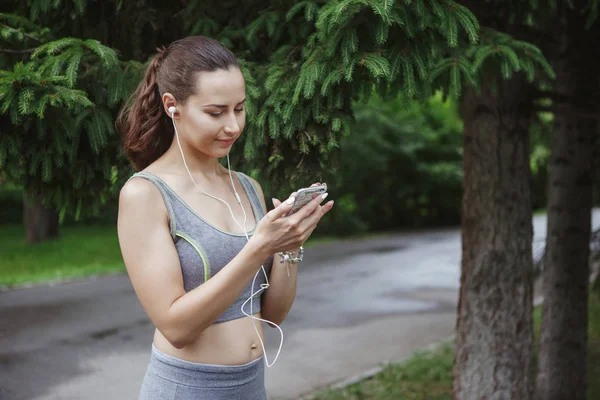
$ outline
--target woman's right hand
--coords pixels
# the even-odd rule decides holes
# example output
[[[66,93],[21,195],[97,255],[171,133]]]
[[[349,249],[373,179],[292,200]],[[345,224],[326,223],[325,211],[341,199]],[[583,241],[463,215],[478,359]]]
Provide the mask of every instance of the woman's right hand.
[[[323,195],[318,195],[294,214],[288,217],[284,217],[291,209],[293,205],[295,192],[293,193],[288,200],[284,201],[275,208],[267,213],[264,218],[261,219],[251,240],[255,242],[260,249],[270,255],[278,252],[291,250],[299,248],[308,238],[316,227],[322,216],[330,210],[333,206],[333,200],[322,206],[320,205],[324,199]]]

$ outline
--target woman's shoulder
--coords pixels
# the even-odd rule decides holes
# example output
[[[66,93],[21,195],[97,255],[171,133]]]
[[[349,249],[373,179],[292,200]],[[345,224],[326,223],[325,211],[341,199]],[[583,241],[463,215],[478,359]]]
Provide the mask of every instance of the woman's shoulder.
[[[152,177],[159,177],[160,173],[160,169],[157,169],[151,165],[144,169],[134,173],[123,186],[120,191],[119,202],[137,204],[141,206],[152,205],[158,205],[161,199],[161,195],[156,183]]]
[[[169,218],[168,211],[164,202],[159,188],[152,181],[145,179],[138,178],[136,179],[131,179],[120,189],[118,205],[120,223],[134,223],[137,227],[143,231],[152,229],[156,224],[163,225]]]
[[[155,203],[154,199],[160,199],[160,192],[154,183],[146,179],[132,179],[130,178],[120,190],[119,199],[120,206],[128,204],[143,206],[150,204]],[[136,178],[135,174],[132,178]]]

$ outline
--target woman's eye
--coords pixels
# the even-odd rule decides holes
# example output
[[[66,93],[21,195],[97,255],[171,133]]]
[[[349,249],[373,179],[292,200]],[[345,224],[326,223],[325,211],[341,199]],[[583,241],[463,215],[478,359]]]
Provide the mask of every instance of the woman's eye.
[[[213,112],[215,113],[210,113],[208,114],[214,117],[217,117],[223,114],[222,112]],[[237,113],[243,112],[244,111],[243,107],[242,109],[235,109],[233,110]]]

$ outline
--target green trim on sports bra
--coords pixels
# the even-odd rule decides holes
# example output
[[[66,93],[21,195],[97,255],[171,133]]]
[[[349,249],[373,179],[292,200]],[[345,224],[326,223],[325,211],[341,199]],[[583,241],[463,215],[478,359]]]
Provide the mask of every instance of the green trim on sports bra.
[[[198,242],[185,233],[180,231],[176,231],[176,236],[180,237],[188,242],[196,251],[202,260],[204,268],[204,282],[207,282],[210,278],[210,264],[206,255],[202,248],[198,243]]]

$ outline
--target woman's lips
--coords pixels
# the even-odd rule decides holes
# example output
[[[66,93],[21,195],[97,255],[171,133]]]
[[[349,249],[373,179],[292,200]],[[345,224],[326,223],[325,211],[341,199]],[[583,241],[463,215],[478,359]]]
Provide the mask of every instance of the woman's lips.
[[[236,139],[229,139],[225,140],[219,139],[217,140],[222,144],[226,146],[229,146],[233,144],[235,140]]]

